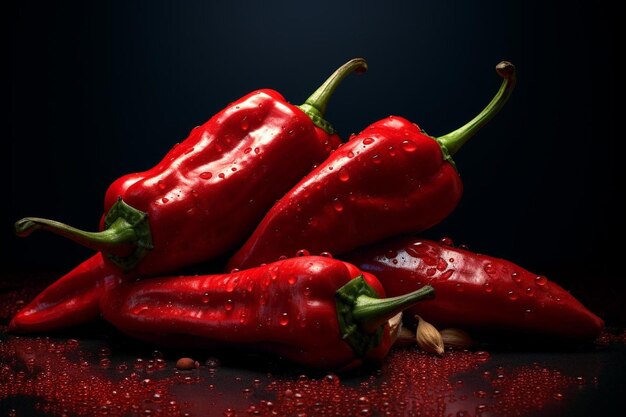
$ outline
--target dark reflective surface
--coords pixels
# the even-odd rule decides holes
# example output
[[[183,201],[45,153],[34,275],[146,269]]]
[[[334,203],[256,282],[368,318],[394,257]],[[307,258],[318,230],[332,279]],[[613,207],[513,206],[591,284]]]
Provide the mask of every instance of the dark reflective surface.
[[[516,351],[483,347],[471,352],[449,352],[441,358],[419,352],[413,347],[395,349],[381,366],[362,369],[346,374],[338,374],[308,370],[277,359],[248,352],[157,350],[156,346],[141,344],[119,334],[104,323],[95,323],[86,327],[69,330],[61,334],[32,336],[0,335],[0,415],[15,416],[270,416],[276,415],[311,416],[508,416],[601,415],[619,411],[626,370],[626,335],[620,331],[607,332],[592,346],[564,351],[545,351],[538,345],[535,350]],[[0,302],[1,319],[5,325],[13,312],[38,291],[37,286],[28,286],[30,275],[3,281]],[[179,357],[190,357],[199,362],[197,368],[184,371],[174,368]],[[15,281],[28,285],[21,288]]]

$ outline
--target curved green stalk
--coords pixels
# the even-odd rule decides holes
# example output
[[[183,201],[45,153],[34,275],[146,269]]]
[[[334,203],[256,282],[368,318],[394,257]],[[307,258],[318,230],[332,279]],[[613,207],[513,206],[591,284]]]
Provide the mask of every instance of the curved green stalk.
[[[45,230],[65,237],[83,246],[99,251],[115,254],[119,256],[127,255],[132,252],[133,244],[136,240],[136,234],[132,226],[122,218],[118,218],[109,228],[100,232],[92,232],[84,231],[60,222],[52,220],[34,217],[26,217],[15,223],[16,234],[21,237],[25,237],[37,230]]]
[[[425,286],[410,293],[394,297],[386,298],[376,298],[365,295],[361,295],[357,297],[352,313],[354,320],[358,322],[364,329],[374,329],[382,325],[395,315],[422,300],[434,298],[435,294],[434,288],[430,286]]]
[[[362,275],[351,280],[336,292],[336,300],[337,316],[343,339],[349,344],[358,355],[362,356],[381,343],[383,331],[388,320],[405,309],[422,300],[434,298],[434,289],[430,286],[425,286],[411,293],[396,297],[379,299],[376,292],[365,280]]]
[[[463,126],[447,134],[436,139],[445,150],[444,153],[450,156],[454,155],[460,148],[497,114],[504,105],[510,96],[516,84],[516,76],[514,64],[506,61],[502,61],[496,67],[496,72],[504,79],[499,90],[489,104],[473,119]]]
[[[314,124],[330,134],[335,133],[334,129],[324,118],[329,100],[339,84],[352,72],[361,73],[367,71],[367,64],[365,60],[361,58],[356,58],[349,61],[336,70],[299,108],[310,117]]]
[[[22,219],[15,223],[16,234],[21,237],[25,237],[37,230],[45,230],[65,237],[84,246],[104,253],[113,262],[125,270],[132,269],[153,247],[150,227],[146,213],[136,209],[119,199],[110,209],[105,218],[105,230],[98,232],[89,232],[52,220],[34,217],[29,217]]]

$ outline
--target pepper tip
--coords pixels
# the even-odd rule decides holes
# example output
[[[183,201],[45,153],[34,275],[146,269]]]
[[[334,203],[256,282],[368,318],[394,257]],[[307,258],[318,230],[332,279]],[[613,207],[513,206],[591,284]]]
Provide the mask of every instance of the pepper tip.
[[[515,67],[511,62],[507,61],[502,61],[496,65],[496,71],[501,77],[506,78],[510,78],[514,76],[515,74]]]
[[[14,229],[17,236],[21,237],[25,237],[30,235],[34,231],[37,226],[38,225],[29,218],[24,218],[14,223]]]
[[[349,62],[352,62],[356,66],[354,70],[355,74],[362,74],[368,71],[368,66],[367,61],[363,58],[354,58],[354,59]]]

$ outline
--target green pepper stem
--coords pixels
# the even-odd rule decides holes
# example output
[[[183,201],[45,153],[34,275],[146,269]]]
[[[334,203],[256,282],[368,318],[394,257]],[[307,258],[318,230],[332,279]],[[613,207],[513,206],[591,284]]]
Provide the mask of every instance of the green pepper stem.
[[[104,218],[105,230],[98,232],[87,232],[60,222],[41,218],[27,217],[15,223],[15,231],[18,236],[26,237],[36,230],[46,230],[68,238],[75,242],[92,249],[103,252],[111,261],[126,271],[134,268],[149,251],[153,248],[151,231],[147,214],[127,204],[120,197],[117,202],[113,204]]]
[[[335,132],[332,126],[324,118],[330,98],[340,83],[352,72],[361,73],[367,71],[367,64],[365,60],[361,58],[356,58],[349,61],[336,70],[300,107],[303,112],[309,116],[315,125],[321,128],[331,135]]]
[[[122,256],[132,253],[136,239],[136,234],[132,225],[122,218],[118,218],[110,227],[103,231],[99,232],[87,232],[57,221],[33,217],[27,217],[15,223],[16,234],[21,237],[25,237],[37,230],[46,230],[65,237],[84,246],[95,250]]]
[[[362,328],[367,331],[371,331],[379,327],[391,318],[419,301],[434,298],[435,294],[434,288],[430,286],[425,286],[410,293],[399,296],[388,298],[375,298],[364,294],[357,297],[352,313],[354,320],[359,323]]]
[[[496,67],[496,72],[504,79],[499,90],[489,104],[473,119],[463,126],[456,130],[438,138],[437,139],[441,146],[445,148],[450,156],[454,155],[472,136],[492,119],[500,110],[504,105],[510,96],[516,84],[516,76],[514,64],[506,61],[502,61]]]
[[[434,289],[428,285],[414,292],[402,296],[384,299],[377,298],[378,294],[366,281],[362,275],[350,280],[335,293],[336,301],[337,317],[342,337],[352,348],[358,356],[363,356],[381,343],[387,320],[422,299],[429,299],[434,297]]]

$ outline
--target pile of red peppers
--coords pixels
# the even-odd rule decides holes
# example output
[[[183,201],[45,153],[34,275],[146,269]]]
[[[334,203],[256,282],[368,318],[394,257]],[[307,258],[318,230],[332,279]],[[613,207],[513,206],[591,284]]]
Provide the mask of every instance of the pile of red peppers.
[[[29,216],[15,223],[17,235],[26,236],[38,229],[49,230],[95,250],[94,255],[57,280],[14,316],[8,330],[21,333],[48,332],[103,318],[127,335],[162,345],[256,349],[314,368],[348,369],[369,361],[380,362],[391,348],[399,327],[389,325],[403,310],[407,327],[417,316],[440,328],[455,327],[474,334],[516,334],[573,343],[589,342],[599,335],[605,323],[561,287],[508,261],[453,247],[449,238],[436,243],[417,237],[419,233],[441,222],[458,206],[464,187],[452,156],[505,105],[516,84],[516,71],[510,62],[502,62],[495,68],[503,83],[491,101],[472,121],[444,136],[433,137],[404,117],[390,116],[375,122],[343,142],[324,116],[331,96],[348,74],[367,70],[366,61],[358,57],[339,67],[300,107],[289,104],[276,90],[257,90],[228,105],[169,151],[160,163],[147,171],[125,175],[113,182],[105,194],[99,231],[87,232],[56,221]],[[182,269],[227,257],[224,273],[189,276],[175,275]]]

